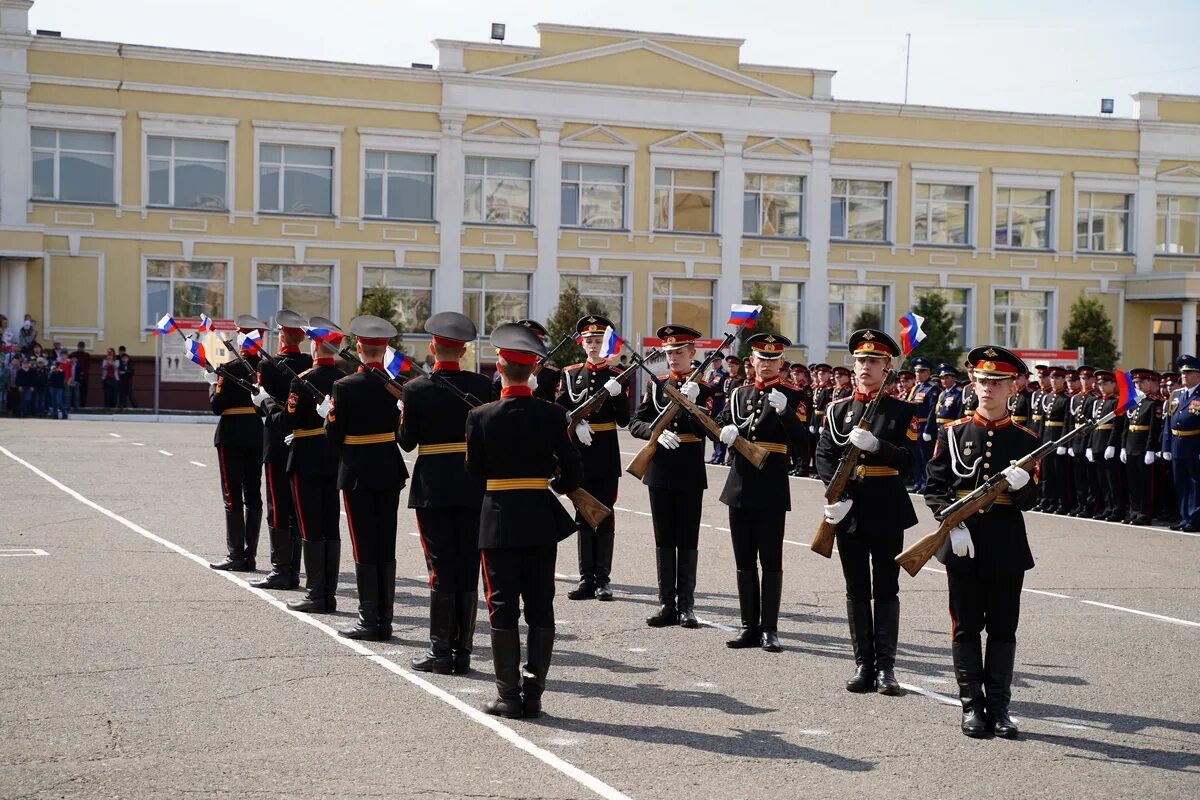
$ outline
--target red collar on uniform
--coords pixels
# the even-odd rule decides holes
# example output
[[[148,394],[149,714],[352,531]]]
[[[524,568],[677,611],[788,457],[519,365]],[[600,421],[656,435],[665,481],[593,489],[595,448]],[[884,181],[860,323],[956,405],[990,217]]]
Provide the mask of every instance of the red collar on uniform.
[[[860,402],[867,403],[871,401],[879,392],[865,393],[856,390],[853,395],[854,399]]]
[[[778,376],[765,383],[756,377],[754,385],[756,389],[761,390],[767,389],[775,386],[781,384],[781,378]]]
[[[282,344],[279,349],[279,355],[290,354],[298,354],[301,352],[298,345],[292,345]]]
[[[607,359],[599,363],[594,363],[589,360],[585,361],[584,366],[591,371],[598,371],[607,367],[608,367],[608,361]]]
[[[437,372],[444,371],[460,371],[460,363],[457,361],[437,361],[433,367],[433,371]]]
[[[1000,419],[995,421],[989,420],[976,411],[972,416],[972,421],[977,425],[986,429],[991,430],[999,429],[1008,426],[1012,424],[1011,416],[1007,415]]]
[[[501,391],[501,398],[518,397],[531,397],[533,394],[532,388],[527,385],[518,385],[504,386]]]
[[[674,380],[681,383],[686,381],[690,375],[690,373],[676,373],[673,371],[669,371],[668,374],[669,377]]]
[[[368,369],[373,368],[380,370],[384,370],[382,361],[377,362],[367,362],[362,366],[358,367],[358,372],[364,372]]]
[[[314,364],[316,366],[333,366],[336,360],[332,357],[322,357],[315,359]]]

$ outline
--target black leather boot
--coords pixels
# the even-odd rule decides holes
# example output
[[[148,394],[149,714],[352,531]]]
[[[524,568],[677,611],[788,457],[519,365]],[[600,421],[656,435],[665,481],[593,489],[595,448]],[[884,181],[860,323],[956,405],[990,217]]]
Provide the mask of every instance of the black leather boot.
[[[246,571],[245,546],[245,518],[242,508],[237,510],[225,512],[227,552],[227,557],[220,562],[210,563],[210,568],[222,571]]]
[[[325,541],[325,568],[326,572],[325,585],[327,596],[327,610],[331,613],[336,611],[336,596],[340,575],[340,558],[341,542],[337,539]]]
[[[291,533],[290,529],[268,528],[270,548],[270,556],[271,570],[266,577],[262,580],[251,583],[252,587],[268,589],[283,589],[290,588],[291,572]]]
[[[856,665],[855,673],[847,680],[845,686],[848,691],[858,693],[870,692],[876,688],[875,675],[875,642],[870,599],[847,599],[847,614],[850,631],[852,647]]]
[[[455,605],[456,595],[448,592],[430,591],[430,646],[427,652],[410,660],[414,670],[439,674],[450,674],[453,669],[453,655],[450,638],[450,629],[455,621],[456,610]]]
[[[595,595],[596,599],[602,601],[611,601],[615,599],[610,586],[610,579],[615,543],[615,533],[611,531],[595,533],[596,551],[594,573],[596,586]]]
[[[757,569],[737,572],[737,578],[741,623],[741,630],[736,636],[726,642],[727,647],[737,649],[761,646],[761,631],[759,627],[760,615],[760,589]]]
[[[901,695],[901,688],[894,674],[894,668],[898,633],[900,606],[898,598],[893,600],[875,601],[874,608],[875,664],[877,689],[880,694],[892,696]]]
[[[984,677],[987,709],[993,723],[995,736],[1008,739],[1016,739],[1019,735],[1019,728],[1009,715],[1008,710],[1011,694],[1011,685],[1015,659],[1016,643],[998,643],[988,640],[984,665]]]
[[[262,507],[258,506],[245,506],[245,551],[246,571],[256,571],[256,557],[260,534]]]
[[[781,601],[783,572],[763,572],[762,577],[761,608],[761,646],[764,651],[776,653],[783,650],[777,634],[779,612]]]
[[[569,600],[594,599],[596,591],[596,584],[594,578],[594,531],[585,524],[577,532],[577,543],[580,580],[576,588],[567,593]]]
[[[326,541],[303,541],[303,551],[307,583],[305,598],[287,603],[288,607],[294,610],[315,613],[328,613],[334,609],[328,607],[329,594],[325,585],[326,577],[325,559],[326,555]]]
[[[468,674],[471,670],[471,656],[473,649],[473,637],[475,632],[477,617],[477,595],[476,591],[456,593],[455,598],[455,612],[457,621],[456,634],[451,641],[453,652],[453,674]]]
[[[301,563],[303,551],[303,542],[297,527],[290,529],[291,552],[291,561],[289,567],[289,582],[287,588],[293,590],[300,588]]]
[[[523,717],[528,718],[539,718],[542,709],[541,698],[545,690],[547,673],[551,663],[555,629],[530,626],[528,630],[527,652],[528,658],[522,672]]]
[[[677,602],[679,625],[684,628],[694,629],[699,627],[699,623],[694,613],[694,593],[697,577],[698,550],[678,550]]]
[[[484,703],[482,708],[486,713],[511,719],[521,718],[524,714],[524,709],[520,686],[521,672],[520,668],[521,648],[518,630],[499,630],[493,629],[491,633],[491,643],[497,690],[497,698]]]
[[[392,637],[392,626],[394,607],[396,562],[392,561],[379,565],[379,641],[386,641]]]
[[[649,626],[657,628],[676,625],[678,619],[676,601],[676,589],[677,567],[676,549],[672,547],[656,548],[655,553],[656,557],[657,577],[660,607],[656,614],[646,618],[645,622]]]
[[[356,563],[355,572],[359,599],[358,610],[358,619],[355,625],[339,631],[340,635],[347,638],[359,640],[380,640],[379,602],[380,570],[379,566]]]
[[[976,640],[971,642],[955,642],[952,646],[952,654],[962,709],[961,729],[963,734],[972,738],[984,738],[990,735],[990,727],[986,716],[983,683],[982,645]]]

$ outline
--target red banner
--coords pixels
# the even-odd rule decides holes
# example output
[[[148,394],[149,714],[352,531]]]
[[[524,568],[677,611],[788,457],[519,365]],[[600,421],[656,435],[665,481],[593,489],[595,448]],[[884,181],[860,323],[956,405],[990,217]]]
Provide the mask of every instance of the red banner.
[[[1042,363],[1052,366],[1077,366],[1083,362],[1083,356],[1082,347],[1078,350],[1013,350],[1014,354],[1023,359],[1031,368],[1038,363]]]
[[[193,332],[197,330],[200,323],[199,318],[180,318],[175,320],[178,327],[186,332]],[[226,331],[236,331],[237,327],[234,320],[224,319],[214,319],[212,321],[215,330]]]
[[[698,351],[711,350],[715,349],[723,344],[724,338],[720,339],[697,339],[693,343]],[[647,349],[658,347],[662,344],[661,339],[654,337],[644,337],[642,340],[642,348]]]

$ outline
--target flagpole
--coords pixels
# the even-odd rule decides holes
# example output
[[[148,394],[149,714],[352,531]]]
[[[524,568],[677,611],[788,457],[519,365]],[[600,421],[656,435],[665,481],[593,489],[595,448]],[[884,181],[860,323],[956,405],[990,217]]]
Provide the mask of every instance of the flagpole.
[[[161,336],[155,336],[156,344],[156,363],[155,374],[154,397],[154,412],[157,417],[160,413],[160,395],[161,377],[164,353]]]

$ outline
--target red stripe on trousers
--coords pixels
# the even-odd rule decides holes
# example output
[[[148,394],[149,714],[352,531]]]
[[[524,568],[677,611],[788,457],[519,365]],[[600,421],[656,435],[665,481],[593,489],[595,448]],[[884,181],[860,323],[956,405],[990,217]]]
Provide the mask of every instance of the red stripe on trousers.
[[[421,527],[419,515],[417,517],[417,523],[419,538],[424,554],[427,565],[427,569],[429,574],[428,581],[430,588],[433,588],[436,575],[430,555],[426,540]]]
[[[352,544],[352,549],[355,562],[358,563],[357,545],[348,498],[347,492],[343,491],[343,499],[347,517],[349,531]]]
[[[492,588],[486,563],[486,553],[481,551],[481,556],[482,572],[485,589],[485,602],[488,608],[489,616],[489,622],[494,612],[494,608],[492,602]]]
[[[277,528],[281,527],[278,523],[278,514],[279,512],[278,503],[276,499],[272,475],[273,471],[272,467],[269,463],[265,468],[269,492],[271,513],[269,523],[270,527]]]
[[[295,510],[295,515],[298,521],[301,534],[302,540],[307,541],[308,539],[304,522],[304,518],[299,498],[300,494],[300,490],[298,484],[298,473],[292,473],[292,485],[293,499]]]
[[[231,510],[232,502],[225,465],[225,461],[222,446],[217,446],[221,478],[222,490],[226,511]]]

